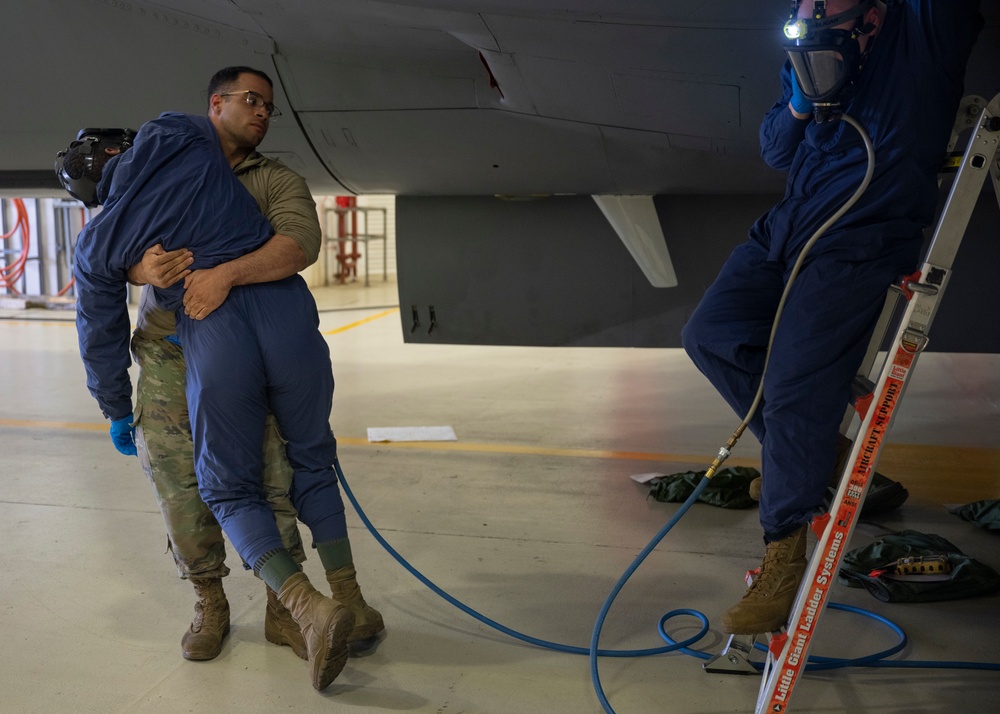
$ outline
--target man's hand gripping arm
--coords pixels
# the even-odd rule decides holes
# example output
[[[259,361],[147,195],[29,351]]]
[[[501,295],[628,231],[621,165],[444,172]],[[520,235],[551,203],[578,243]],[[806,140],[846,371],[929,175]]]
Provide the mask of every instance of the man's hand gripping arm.
[[[298,273],[316,261],[321,246],[322,236],[314,201],[303,178],[284,167],[273,167],[256,175],[257,180],[251,192],[275,230],[275,235],[260,248],[239,258],[211,269],[197,271],[186,277],[184,302],[186,315],[194,319],[203,319],[223,303],[233,286],[280,280]]]
[[[188,249],[179,249],[172,251],[164,251],[162,245],[158,244],[146,250],[140,263],[131,267],[128,272],[128,281],[134,285],[144,285],[149,284],[158,288],[167,288],[192,273],[188,268],[193,261],[193,254]]]
[[[185,278],[184,308],[185,314],[194,319],[204,319],[224,302],[232,288],[239,285],[268,282],[289,277],[307,267],[306,257],[296,241],[289,236],[275,235],[258,249],[239,258],[210,269],[195,271]]]

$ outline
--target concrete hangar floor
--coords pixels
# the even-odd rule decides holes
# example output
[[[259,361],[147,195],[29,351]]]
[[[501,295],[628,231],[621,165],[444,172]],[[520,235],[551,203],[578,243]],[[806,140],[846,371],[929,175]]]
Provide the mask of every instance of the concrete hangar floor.
[[[232,631],[218,659],[201,663],[182,660],[179,643],[193,613],[193,590],[176,577],[156,504],[137,462],[114,452],[96,404],[86,391],[71,314],[32,310],[0,313],[0,437],[3,447],[0,501],[0,671],[2,712],[366,712],[581,714],[601,711],[585,657],[533,647],[483,625],[433,593],[391,558],[348,505],[348,520],[362,587],[387,620],[387,635],[371,655],[353,660],[323,695],[312,690],[304,661],[263,639],[264,590],[230,551],[226,588],[232,608]],[[631,474],[703,470],[738,422],[680,350],[570,349],[404,345],[393,284],[375,281],[371,288],[340,286],[316,290],[337,382],[332,422],[346,478],[365,512],[388,542],[428,579],[485,616],[532,637],[587,648],[597,613],[613,584],[678,507],[650,499]],[[869,544],[884,533],[907,529],[939,534],[994,569],[1000,569],[997,537],[951,515],[944,506],[1000,496],[1000,355],[923,355],[879,466],[881,471],[903,482],[912,495],[902,508],[858,526],[851,547]],[[756,510],[725,510],[697,503],[624,586],[603,627],[603,649],[659,647],[656,622],[669,609],[694,607],[714,622],[743,592],[742,575],[763,553]],[[795,689],[791,712],[930,712],[995,710],[999,676],[990,671],[851,668],[805,675]],[[705,673],[695,657],[672,654],[641,658],[601,658],[603,688],[617,712],[753,712],[760,678]],[[910,640],[896,659],[998,662],[1000,595],[929,604],[883,604],[863,591],[836,586],[830,599],[871,610],[899,624]],[[850,658],[886,649],[897,641],[886,627],[858,616],[826,610],[811,653]],[[452,425],[455,442],[369,443],[368,427]],[[729,465],[758,463],[759,447],[750,435],[738,445]],[[693,618],[681,618],[666,625],[680,639],[699,629]],[[717,652],[725,640],[714,625],[696,649]],[[323,582],[319,559],[313,553],[304,567],[315,582]]]

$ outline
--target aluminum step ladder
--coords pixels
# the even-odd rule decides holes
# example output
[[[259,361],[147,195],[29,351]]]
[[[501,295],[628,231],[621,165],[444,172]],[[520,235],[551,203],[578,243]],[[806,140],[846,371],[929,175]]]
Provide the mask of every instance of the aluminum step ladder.
[[[818,541],[810,559],[785,630],[770,636],[755,714],[783,714],[789,711],[789,699],[806,665],[810,644],[858,517],[885,440],[920,353],[927,347],[932,322],[951,275],[951,267],[988,174],[1000,204],[1000,93],[988,103],[980,97],[966,97],[961,104],[948,149],[953,150],[961,132],[973,128],[965,153],[945,166],[958,169],[926,255],[920,270],[891,289],[855,385],[856,398],[842,425],[842,434],[849,431],[856,414],[861,420],[839,486],[828,512],[815,518],[811,527]],[[722,652],[704,665],[706,671],[729,673],[757,673],[750,659],[758,636],[733,635]],[[897,324],[894,339],[875,379],[869,379],[887,329],[890,324]],[[892,321],[899,295],[905,300],[905,307],[897,323]]]

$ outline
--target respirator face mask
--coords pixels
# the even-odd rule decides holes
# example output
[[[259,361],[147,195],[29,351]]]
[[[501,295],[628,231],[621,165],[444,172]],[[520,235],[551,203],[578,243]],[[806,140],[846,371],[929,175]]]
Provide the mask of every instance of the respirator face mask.
[[[867,0],[843,12],[830,16],[826,16],[826,3],[818,0],[814,5],[813,17],[807,19],[797,17],[801,1],[792,2],[791,18],[785,23],[783,48],[787,54],[803,93],[814,104],[837,105],[844,86],[855,77],[860,68],[862,55],[858,38],[875,28],[861,23],[863,16],[874,4],[874,0]],[[841,25],[855,18],[854,29],[833,29],[836,25]]]
[[[123,152],[130,148],[135,137],[136,133],[130,129],[112,128],[89,128],[80,130],[75,141],[71,142],[66,150],[58,152],[54,167],[55,172],[60,182],[69,194],[81,201],[88,207],[92,208],[101,204],[97,196],[98,182],[92,178],[94,161],[98,153],[107,147],[117,148]],[[66,170],[64,162],[68,154],[74,150],[83,157],[82,175],[74,179]]]

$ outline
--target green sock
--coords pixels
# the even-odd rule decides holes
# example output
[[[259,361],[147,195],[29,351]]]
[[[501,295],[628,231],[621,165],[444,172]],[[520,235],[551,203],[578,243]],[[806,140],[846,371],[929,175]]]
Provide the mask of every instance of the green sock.
[[[326,571],[333,571],[352,564],[353,562],[351,547],[349,539],[345,538],[315,544],[320,558],[323,566]]]
[[[301,570],[287,550],[282,548],[270,551],[259,558],[254,566],[254,570],[274,593],[279,592],[287,579]]]

